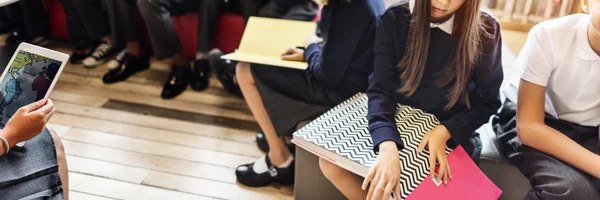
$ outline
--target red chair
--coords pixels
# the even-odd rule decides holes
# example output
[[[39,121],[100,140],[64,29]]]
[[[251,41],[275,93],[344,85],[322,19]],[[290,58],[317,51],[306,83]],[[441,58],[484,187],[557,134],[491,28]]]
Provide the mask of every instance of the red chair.
[[[212,48],[218,48],[225,53],[229,53],[234,51],[238,47],[242,37],[245,26],[244,20],[241,15],[232,13],[222,14],[219,20],[219,24],[216,31],[213,41]],[[198,13],[191,13],[186,15],[172,18],[186,56],[192,58],[196,57]],[[50,0],[48,6],[50,30],[50,37],[66,40],[70,39],[67,29],[66,20],[66,16],[63,8],[59,0]],[[146,30],[144,37],[145,41],[150,44],[148,35]],[[314,21],[318,21],[320,18],[320,11],[318,14]]]

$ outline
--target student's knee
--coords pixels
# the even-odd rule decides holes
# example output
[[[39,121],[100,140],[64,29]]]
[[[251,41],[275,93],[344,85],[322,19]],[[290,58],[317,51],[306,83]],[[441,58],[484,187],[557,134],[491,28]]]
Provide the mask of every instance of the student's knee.
[[[250,67],[250,64],[245,62],[239,62],[236,66],[236,76],[238,83],[243,84],[249,83],[253,83],[253,79]]]
[[[52,137],[53,141],[54,142],[56,151],[57,159],[59,162],[59,163],[66,160],[66,156],[63,144],[62,144],[61,140],[54,130],[52,129],[48,129]]]
[[[555,176],[555,180],[550,180],[534,185],[533,184],[533,188],[528,195],[529,199],[574,199],[585,200],[600,199],[600,195],[594,184],[582,176]]]
[[[324,159],[320,158],[319,159],[319,165],[322,172],[327,179],[331,181],[339,180],[339,179],[344,177],[348,175],[349,171],[346,170]]]

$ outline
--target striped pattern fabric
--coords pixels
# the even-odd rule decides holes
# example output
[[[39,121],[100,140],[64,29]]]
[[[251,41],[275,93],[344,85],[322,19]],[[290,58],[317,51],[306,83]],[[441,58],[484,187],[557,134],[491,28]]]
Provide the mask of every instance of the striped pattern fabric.
[[[371,138],[369,134],[367,117],[368,109],[368,99],[365,94],[359,93],[326,113],[296,132],[295,136],[299,137],[314,144],[362,165],[369,168],[373,165],[376,159],[376,155],[373,151],[373,146]],[[440,123],[435,116],[409,106],[402,105],[398,105],[396,120],[396,124],[406,147],[398,153],[401,160],[401,198],[404,199],[427,177],[429,170],[429,161],[428,157],[429,153],[426,149],[423,153],[417,153],[417,148],[420,142],[426,133],[436,127]],[[451,149],[446,148],[446,154],[450,153]],[[367,174],[361,174],[362,177]]]

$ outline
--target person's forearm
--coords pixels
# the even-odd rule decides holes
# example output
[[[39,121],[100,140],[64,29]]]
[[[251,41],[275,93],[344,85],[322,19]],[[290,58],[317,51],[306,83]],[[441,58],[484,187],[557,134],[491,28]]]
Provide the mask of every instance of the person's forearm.
[[[600,178],[600,156],[588,150],[560,132],[544,124],[540,123],[541,124],[523,125],[519,128],[519,139],[526,145],[557,158],[565,162],[598,178]]]

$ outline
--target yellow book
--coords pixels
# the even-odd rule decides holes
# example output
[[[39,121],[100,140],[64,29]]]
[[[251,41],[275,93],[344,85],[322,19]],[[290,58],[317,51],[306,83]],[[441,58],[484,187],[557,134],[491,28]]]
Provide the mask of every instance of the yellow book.
[[[223,56],[220,58],[238,61],[268,65],[305,70],[308,66],[307,62],[285,61],[281,59],[281,55],[289,48],[293,48],[299,46],[303,46],[306,38],[315,33],[316,27],[316,23],[310,22],[287,20],[256,17],[251,17],[247,24],[239,47],[235,52]]]

